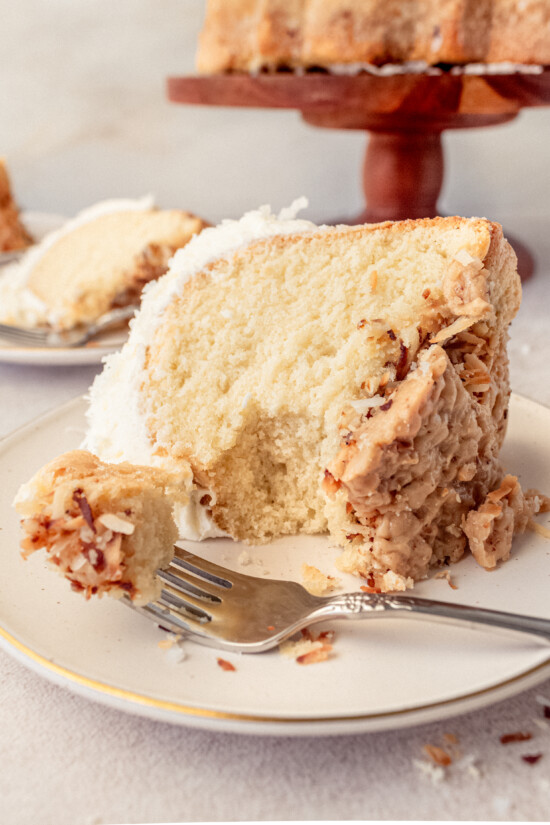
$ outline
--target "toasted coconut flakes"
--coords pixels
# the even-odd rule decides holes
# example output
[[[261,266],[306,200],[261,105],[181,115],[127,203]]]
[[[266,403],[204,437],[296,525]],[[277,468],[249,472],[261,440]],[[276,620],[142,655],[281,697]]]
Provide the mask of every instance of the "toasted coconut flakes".
[[[88,544],[94,542],[95,538],[95,533],[90,529],[88,525],[84,524],[79,531],[79,537],[81,541]]]
[[[526,741],[532,739],[532,734],[529,732],[523,732],[519,731],[514,733],[505,734],[500,736],[500,741],[503,745],[516,742]]]
[[[177,642],[176,637],[172,637],[168,636],[158,642],[158,647],[164,650],[168,650],[172,648]]]
[[[442,329],[430,338],[430,343],[433,344],[442,342],[462,332],[472,326],[477,321],[472,318],[460,317],[447,327]]]
[[[550,539],[550,528],[547,527],[538,523],[531,518],[528,523],[528,528],[547,539]]]
[[[447,733],[443,734],[443,739],[448,743],[454,745],[454,744],[458,744],[458,739],[455,734],[450,733]]]
[[[431,744],[427,744],[423,746],[424,753],[436,764],[442,766],[449,766],[452,762],[452,757],[442,748]]]
[[[227,671],[236,671],[236,669],[234,665],[228,661],[222,658],[218,657],[216,661],[218,665],[222,670]]]
[[[466,771],[473,779],[479,779],[481,775],[481,772],[477,764],[479,758],[474,754],[467,754],[462,756],[459,761],[455,762],[455,765],[462,770]]]
[[[51,516],[54,520],[61,517],[64,514],[68,504],[72,497],[73,489],[71,485],[64,484],[60,484],[56,489],[53,496],[51,511]]]
[[[165,651],[168,660],[175,664],[179,664],[183,662],[187,659],[187,652],[184,646],[184,636],[170,632],[165,639],[158,643],[159,647]]]
[[[387,571],[382,577],[382,589],[386,592],[392,591],[393,592],[402,592],[412,588],[414,584],[414,580],[410,577],[405,577],[395,573],[392,571]]]
[[[300,664],[311,664],[326,660],[332,650],[332,645],[320,638],[314,639],[309,634],[298,640],[290,640],[284,643],[279,646],[280,651],[283,656],[293,659]]]
[[[445,777],[445,771],[443,767],[424,760],[414,759],[413,763],[423,774],[431,779],[434,784],[441,782]]]
[[[385,403],[385,398],[379,395],[375,395],[369,398],[358,399],[347,402],[355,411],[362,415],[370,409],[381,406]]]
[[[75,573],[82,569],[88,562],[85,556],[79,555],[75,560],[71,562],[70,567],[71,572]]]
[[[302,577],[302,582],[304,586],[312,595],[321,596],[333,590],[339,582],[335,577],[322,573],[319,569],[311,565],[303,564],[301,569]]]
[[[79,508],[84,519],[92,531],[95,533],[96,531],[92,512],[87,498],[81,489],[78,489],[73,491],[72,499]]]
[[[448,583],[450,587],[455,590],[459,588],[452,582],[451,575],[449,571],[440,571],[435,574],[434,579],[445,579]]]
[[[466,249],[461,249],[454,255],[454,259],[464,266],[467,266],[471,264],[475,264],[475,268],[479,271],[483,268],[483,262],[477,257],[472,256]]]
[[[529,764],[535,764],[542,758],[543,754],[541,753],[536,753],[538,754],[522,755],[521,758],[522,760]]]
[[[328,658],[333,646],[325,644],[319,648],[297,657],[296,662],[299,664],[305,665],[327,660]]]
[[[135,530],[135,526],[132,522],[113,513],[106,513],[99,516],[96,520],[105,527],[113,532],[131,536]]]
[[[373,270],[370,274],[370,283],[371,291],[375,291],[377,286],[378,276],[377,270]]]

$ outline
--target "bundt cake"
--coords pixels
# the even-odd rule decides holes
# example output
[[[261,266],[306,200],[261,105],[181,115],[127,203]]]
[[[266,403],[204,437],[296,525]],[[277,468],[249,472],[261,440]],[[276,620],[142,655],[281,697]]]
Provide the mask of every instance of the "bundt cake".
[[[205,74],[303,68],[356,71],[369,65],[419,63],[424,65],[482,63],[550,64],[550,5],[543,0],[482,0],[473,3],[466,0],[208,0],[205,23],[200,37],[197,64],[198,70]]]
[[[32,243],[32,238],[22,222],[18,208],[13,197],[10,180],[5,160],[0,157],[0,252],[11,252],[24,249]]]

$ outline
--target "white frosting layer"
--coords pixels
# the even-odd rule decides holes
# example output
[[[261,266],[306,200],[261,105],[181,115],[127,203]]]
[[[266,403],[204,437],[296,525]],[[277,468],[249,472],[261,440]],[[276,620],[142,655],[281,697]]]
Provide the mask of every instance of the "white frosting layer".
[[[139,199],[113,199],[100,202],[82,211],[64,224],[61,228],[50,233],[38,244],[30,248],[19,261],[5,268],[0,278],[0,321],[28,327],[47,324],[55,325],[60,319],[53,313],[49,312],[48,308],[27,286],[28,280],[34,268],[47,251],[66,235],[83,225],[105,215],[123,211],[140,211],[154,208],[154,198],[150,195]]]
[[[332,75],[355,76],[362,74],[368,74],[379,77],[386,77],[411,74],[418,75],[440,76],[445,74],[460,75],[479,75],[538,74],[543,73],[543,66],[536,64],[521,64],[509,62],[456,64],[449,69],[420,60],[399,63],[386,63],[379,65],[363,62],[337,63],[330,63],[323,66],[327,73]],[[292,70],[295,75],[300,76],[309,75],[313,73],[308,67],[296,66]],[[435,52],[440,48],[442,37],[433,38],[431,49]],[[257,75],[264,73],[264,67],[260,66],[251,72]],[[278,70],[274,69],[270,73],[276,74]]]
[[[340,64],[336,63],[328,64],[324,66],[329,74],[355,76],[364,73],[380,77],[413,74],[421,74],[439,76],[446,74],[459,75],[480,75],[537,74],[543,73],[543,66],[536,64],[521,64],[509,62],[456,64],[447,69],[419,60],[417,61],[406,61],[402,63],[387,63],[378,65],[362,62],[344,63]],[[297,67],[292,71],[299,76],[311,74],[306,67]],[[439,40],[435,37],[431,49],[436,52],[440,45]]]
[[[280,235],[301,234],[320,230],[316,225],[308,221],[295,219],[297,212],[307,206],[307,199],[301,198],[275,216],[268,206],[247,213],[239,220],[224,220],[218,227],[205,229],[175,254],[165,275],[145,288],[140,310],[132,321],[129,339],[121,351],[106,357],[104,370],[96,379],[90,390],[90,403],[88,411],[88,432],[83,446],[96,454],[105,461],[127,461],[171,469],[171,459],[157,454],[147,429],[147,401],[140,392],[145,362],[146,349],[162,319],[163,312],[175,296],[180,294],[185,283],[215,260],[229,257],[239,249],[255,241]],[[177,510],[176,516],[181,538],[195,540],[224,535],[214,524],[199,499],[209,491],[201,490],[192,493],[188,507]]]

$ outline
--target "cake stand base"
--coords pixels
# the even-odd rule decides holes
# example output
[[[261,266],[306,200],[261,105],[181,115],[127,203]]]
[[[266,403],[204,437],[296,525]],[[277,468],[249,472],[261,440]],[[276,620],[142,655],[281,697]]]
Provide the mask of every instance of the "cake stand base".
[[[444,162],[441,135],[447,129],[486,127],[510,122],[523,107],[537,107],[550,105],[550,68],[525,67],[522,72],[466,71],[456,67],[458,71],[430,71],[423,73],[336,75],[319,72],[302,74],[282,73],[251,75],[244,74],[168,78],[167,90],[169,99],[175,103],[298,110],[306,122],[317,127],[364,130],[370,134],[363,170],[363,187],[366,199],[366,209],[350,223],[430,217],[438,214],[437,202],[443,180]],[[518,255],[520,275],[524,281],[534,272],[533,258],[522,243],[515,240],[513,244]]]

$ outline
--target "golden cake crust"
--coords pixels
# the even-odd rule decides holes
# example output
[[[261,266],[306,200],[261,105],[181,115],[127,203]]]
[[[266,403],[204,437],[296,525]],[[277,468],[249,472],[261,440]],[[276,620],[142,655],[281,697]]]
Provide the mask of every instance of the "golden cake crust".
[[[21,220],[18,208],[13,198],[7,167],[4,159],[0,157],[0,252],[10,252],[24,249],[32,243],[32,239]]]
[[[200,37],[197,63],[199,71],[206,74],[230,71],[254,71],[287,67],[328,67],[339,64],[367,63],[376,64],[421,61],[431,65],[439,63],[449,64],[509,62],[550,64],[550,9],[544,0],[483,0],[476,3],[460,0],[327,0],[209,0],[204,27]]]

